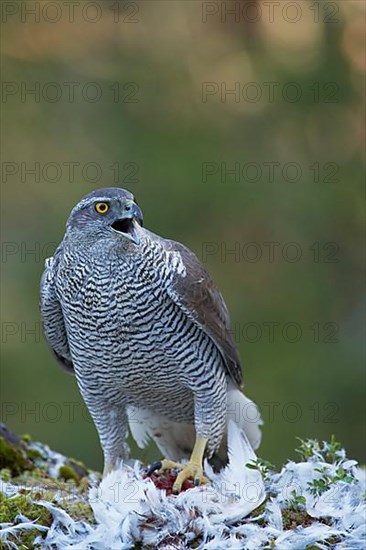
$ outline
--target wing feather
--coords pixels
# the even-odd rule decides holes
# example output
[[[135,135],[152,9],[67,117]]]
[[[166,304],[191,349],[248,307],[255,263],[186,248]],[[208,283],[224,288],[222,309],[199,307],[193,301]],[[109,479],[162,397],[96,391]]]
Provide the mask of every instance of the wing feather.
[[[230,330],[230,318],[225,302],[218,288],[193,252],[180,243],[171,240],[161,239],[164,248],[168,251],[179,253],[185,269],[185,274],[177,272],[174,285],[168,289],[169,294],[173,300],[184,312],[192,320],[212,339],[220,352],[227,370],[234,382],[240,387],[243,382],[242,369],[239,356]]]
[[[40,310],[43,328],[46,339],[61,366],[70,373],[74,373],[74,369],[70,352],[65,324],[61,305],[56,295],[54,281],[56,273],[57,257],[57,251],[55,255],[56,256],[46,259],[44,272],[42,276],[40,288]]]

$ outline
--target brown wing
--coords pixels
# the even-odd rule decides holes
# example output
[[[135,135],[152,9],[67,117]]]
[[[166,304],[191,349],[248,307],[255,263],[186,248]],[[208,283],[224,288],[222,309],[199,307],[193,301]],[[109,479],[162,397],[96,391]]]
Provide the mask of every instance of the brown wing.
[[[163,246],[170,251],[175,251],[179,253],[186,269],[185,277],[177,273],[174,285],[168,289],[169,294],[174,301],[184,312],[192,320],[210,337],[220,351],[228,372],[235,383],[240,386],[243,381],[241,363],[230,330],[230,318],[225,302],[219,290],[194,253],[183,245],[171,240],[161,239]]]

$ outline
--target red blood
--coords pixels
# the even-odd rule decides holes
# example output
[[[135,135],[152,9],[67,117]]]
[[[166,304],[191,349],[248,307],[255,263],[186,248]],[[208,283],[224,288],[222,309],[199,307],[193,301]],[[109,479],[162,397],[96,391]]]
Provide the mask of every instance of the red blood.
[[[171,495],[173,493],[172,488],[173,490],[173,485],[179,472],[173,474],[171,470],[167,470],[161,473],[155,472],[149,476],[157,488],[161,490],[165,490],[167,495]],[[194,487],[193,481],[187,478],[182,485],[181,492],[183,492]],[[146,474],[144,474],[143,478],[147,478]]]

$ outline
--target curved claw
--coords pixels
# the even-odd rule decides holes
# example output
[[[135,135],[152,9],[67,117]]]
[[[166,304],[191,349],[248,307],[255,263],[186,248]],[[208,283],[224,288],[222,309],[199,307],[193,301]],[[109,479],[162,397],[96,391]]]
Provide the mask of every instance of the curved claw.
[[[202,464],[204,452],[206,446],[207,440],[201,437],[197,437],[189,462],[183,465],[167,459],[157,462],[151,465],[147,472],[148,476],[158,470],[162,471],[167,470],[172,470],[174,469],[181,470],[176,479],[173,485],[173,493],[178,494],[181,490],[184,481],[192,478],[195,486],[208,482],[208,479],[203,474],[203,469]]]
[[[177,469],[180,470],[183,468],[183,465],[179,463],[167,459],[163,459],[152,464],[147,471],[147,476],[149,476],[156,471],[161,471]]]
[[[147,476],[151,476],[154,472],[161,469],[162,467],[162,461],[157,461],[150,465],[150,466],[147,470],[146,474]]]
[[[178,475],[174,483],[173,488],[173,493],[178,494],[181,490],[183,482],[187,479],[193,478],[195,487],[201,485],[199,484],[204,484],[208,482],[208,480],[203,474],[203,470],[202,465],[191,461],[185,464],[181,471]]]

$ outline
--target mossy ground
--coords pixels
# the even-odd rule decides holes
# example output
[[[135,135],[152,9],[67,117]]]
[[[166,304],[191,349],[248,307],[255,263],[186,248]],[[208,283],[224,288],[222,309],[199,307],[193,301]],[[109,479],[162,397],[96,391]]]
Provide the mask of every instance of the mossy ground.
[[[12,497],[0,492],[0,522],[15,526],[26,518],[40,526],[49,527],[53,520],[52,515],[44,505],[38,503],[42,500],[51,503],[64,510],[75,520],[84,521],[91,525],[96,524],[88,499],[89,487],[99,474],[88,471],[82,463],[53,452],[47,446],[32,442],[29,436],[19,437],[0,424],[0,480],[10,483]],[[315,456],[321,461],[322,467],[317,469],[318,477],[307,484],[312,494],[319,495],[339,482],[353,485],[356,481],[348,470],[342,466],[340,445],[334,440],[327,444],[312,440],[300,441],[299,453],[304,461]],[[307,513],[305,496],[292,491],[290,498],[281,504],[281,515],[284,532],[310,527],[314,523],[322,523],[332,527],[332,518],[326,516],[314,518]],[[269,526],[268,501],[277,496],[271,487],[271,474],[275,473],[274,466],[258,458],[254,463],[246,466],[259,470],[267,489],[267,499],[248,516],[235,526],[240,527],[243,523],[254,522],[264,530]],[[0,549],[10,548],[6,542],[15,543],[20,550],[36,548],[35,538],[44,536],[44,532],[36,528],[27,530],[23,529],[9,536],[5,542],[0,542]],[[158,548],[167,543],[171,544],[184,543],[185,533],[178,533],[168,536],[153,548]],[[326,548],[332,549],[342,542],[343,534],[331,536],[322,541]],[[203,540],[200,533],[188,543],[190,548],[199,547]],[[265,550],[276,548],[276,540],[270,532]],[[323,465],[327,463],[332,464],[336,463],[337,467],[331,475]],[[318,546],[310,545],[305,550],[314,550]],[[134,542],[136,550],[140,547],[138,542]],[[238,539],[243,535],[237,534]]]
[[[19,513],[25,516],[31,521],[36,521],[38,525],[50,526],[52,522],[52,517],[50,513],[45,507],[35,504],[30,496],[25,493],[14,497],[8,498],[1,494],[0,495],[0,518],[5,522],[16,524]],[[19,548],[33,548],[33,541],[40,533],[39,529],[23,530],[18,537],[10,536],[9,540],[18,544]],[[5,548],[5,546],[0,541],[0,548]]]
[[[57,478],[49,474],[50,463],[44,453],[33,446],[29,436],[19,438],[2,426],[0,432],[0,478],[4,481],[20,487],[15,496],[6,496],[0,492],[0,522],[16,525],[19,515],[27,517],[31,521],[36,521],[38,525],[50,526],[52,522],[52,517],[49,511],[44,506],[37,504],[37,501],[44,500],[56,504],[67,512],[74,519],[84,519],[92,524],[95,522],[93,514],[87,499],[90,484],[89,473],[83,464],[68,458],[58,470]],[[21,531],[16,535],[10,535],[8,540],[17,544],[18,548],[23,549],[34,548],[33,542],[37,536],[42,536],[42,531],[35,529]],[[0,549],[9,547],[0,541]]]

